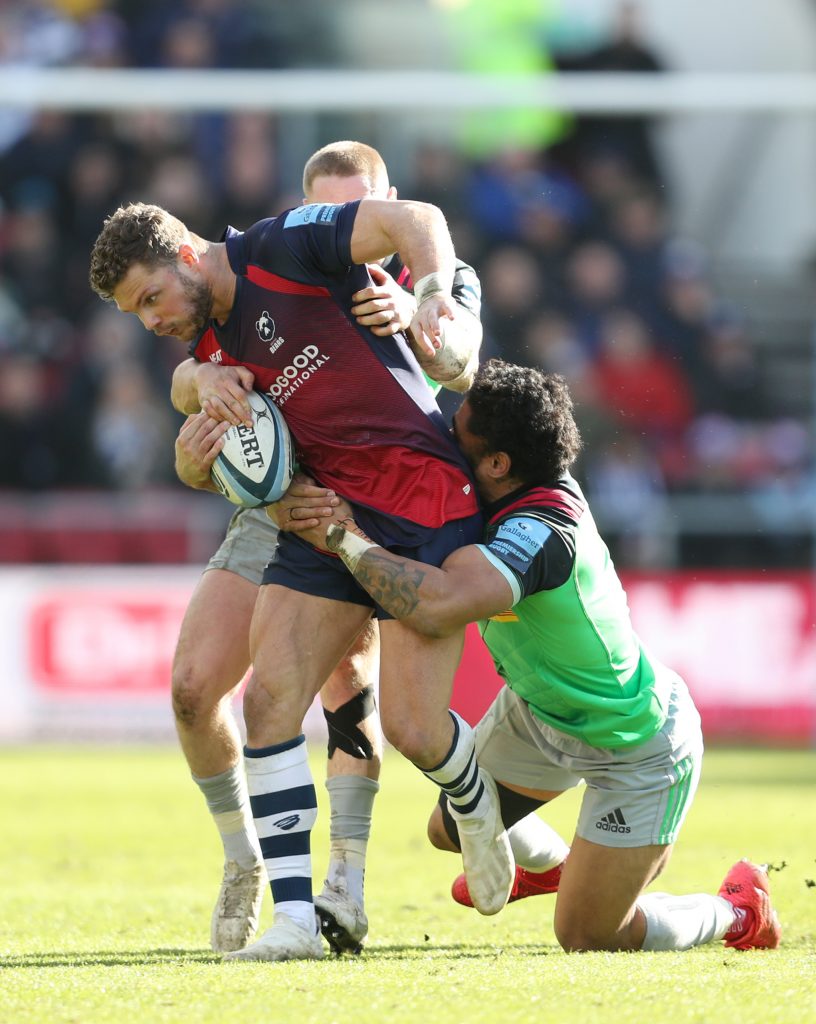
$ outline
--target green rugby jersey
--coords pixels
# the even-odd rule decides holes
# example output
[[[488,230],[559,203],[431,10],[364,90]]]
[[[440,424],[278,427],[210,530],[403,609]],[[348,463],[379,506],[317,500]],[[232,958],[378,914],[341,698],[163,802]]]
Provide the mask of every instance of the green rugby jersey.
[[[531,487],[516,491],[484,510],[488,523],[484,553],[509,581],[514,597],[512,608],[478,625],[498,671],[509,687],[528,703],[533,714],[548,724],[595,747],[616,748],[640,744],[655,734],[665,722],[671,685],[666,669],[647,655],[631,625],[626,596],[579,486],[571,477],[564,477],[555,488]]]

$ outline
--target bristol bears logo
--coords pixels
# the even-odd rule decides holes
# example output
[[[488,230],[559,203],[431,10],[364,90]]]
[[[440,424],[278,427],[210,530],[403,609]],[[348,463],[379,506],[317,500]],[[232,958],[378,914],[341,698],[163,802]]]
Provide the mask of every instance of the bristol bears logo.
[[[275,337],[276,331],[276,325],[274,320],[265,309],[259,318],[256,322],[256,330],[261,341],[268,345],[270,354],[272,354],[283,344],[285,339],[282,337]]]
[[[261,340],[268,343],[275,335],[275,322],[270,316],[268,311],[264,310],[256,323],[256,329]]]

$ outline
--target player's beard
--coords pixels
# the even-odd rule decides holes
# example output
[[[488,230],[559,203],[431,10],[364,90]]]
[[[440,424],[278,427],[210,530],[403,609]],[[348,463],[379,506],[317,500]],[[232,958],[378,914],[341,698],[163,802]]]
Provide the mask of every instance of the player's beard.
[[[181,285],[185,296],[189,304],[189,315],[185,324],[179,331],[179,337],[184,341],[192,341],[202,333],[211,318],[214,299],[211,286],[205,282],[190,278],[180,274]]]

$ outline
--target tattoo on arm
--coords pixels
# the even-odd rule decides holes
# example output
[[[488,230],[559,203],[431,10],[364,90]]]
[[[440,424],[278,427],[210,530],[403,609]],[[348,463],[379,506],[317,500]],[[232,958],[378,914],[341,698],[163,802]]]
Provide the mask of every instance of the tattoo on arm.
[[[417,569],[407,569],[399,563],[392,560],[388,553],[380,549],[376,552],[367,551],[360,560],[354,572],[355,578],[382,607],[397,618],[402,618],[412,613],[417,607],[419,600],[418,592],[426,573]]]

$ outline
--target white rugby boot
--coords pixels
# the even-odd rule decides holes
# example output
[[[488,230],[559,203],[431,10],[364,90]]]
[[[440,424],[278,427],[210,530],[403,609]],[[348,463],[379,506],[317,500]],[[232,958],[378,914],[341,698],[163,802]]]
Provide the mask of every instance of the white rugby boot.
[[[457,825],[467,885],[473,905],[483,915],[497,914],[507,903],[515,878],[515,862],[505,827],[502,821],[497,789],[493,778],[480,767],[479,772],[489,804],[487,813],[482,817],[461,814],[449,801],[449,810]]]
[[[293,960],[321,960],[325,954],[320,932],[316,921],[314,932],[282,912],[276,912],[273,926],[256,941],[245,948],[225,954],[225,960],[260,961],[275,962]]]
[[[368,921],[363,906],[356,901],[343,886],[330,884],[327,879],[320,894],[315,897],[315,907],[323,936],[328,942],[332,952],[339,955],[345,952],[359,954],[368,931]]]
[[[211,947],[214,951],[221,952],[240,950],[250,942],[257,930],[262,901],[268,883],[265,867],[262,862],[243,870],[236,861],[227,861],[224,866],[224,872],[220,891],[211,919]]]

